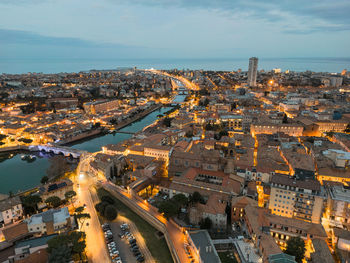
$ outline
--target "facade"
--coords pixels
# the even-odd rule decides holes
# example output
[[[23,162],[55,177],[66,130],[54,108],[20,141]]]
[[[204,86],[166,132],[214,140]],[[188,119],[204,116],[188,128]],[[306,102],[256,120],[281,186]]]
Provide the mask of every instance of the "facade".
[[[27,223],[29,232],[32,233],[48,234],[48,235],[69,229],[70,229],[71,225],[71,218],[67,206],[59,209],[51,209],[42,213],[36,214],[25,220]]]
[[[165,160],[167,163],[169,160],[169,156],[171,152],[172,147],[168,146],[158,146],[154,145],[154,146],[145,147],[144,150],[144,156],[151,157],[158,159]]]
[[[56,196],[63,200],[65,199],[65,193],[71,191],[73,191],[73,184],[69,179],[65,179],[58,182],[53,183],[44,185],[39,188],[39,192],[42,199],[44,201],[48,198],[54,196]],[[39,205],[39,207],[43,207],[46,205],[43,203]]]
[[[119,101],[117,100],[113,100],[109,101],[97,101],[84,103],[83,107],[84,107],[85,112],[89,114],[95,114],[102,113],[108,111],[117,109],[119,106]]]
[[[324,220],[327,220],[330,226],[344,228],[350,227],[350,190],[345,188],[340,183],[335,185],[331,185],[327,187],[327,204],[325,209]]]
[[[264,124],[260,123],[262,124],[252,124],[250,129],[252,135],[261,134],[267,134],[284,133],[290,136],[294,136],[297,137],[302,136],[304,128],[300,125],[296,124],[272,124],[274,123],[268,124]]]
[[[256,57],[251,57],[249,60],[248,77],[248,85],[251,86],[256,86],[257,73],[258,63],[258,58]]]
[[[15,196],[17,197],[8,198],[1,201],[0,202],[0,225],[6,225],[22,219],[23,213],[22,204],[19,196]]]
[[[324,199],[321,193],[321,187],[319,182],[315,180],[304,181],[300,180],[296,180],[285,175],[273,175],[271,181],[271,189],[269,203],[269,208],[272,214],[290,218],[296,218],[315,223],[320,223],[321,216],[323,209],[323,201]]]
[[[224,115],[220,116],[220,120],[224,127],[231,131],[236,130],[242,131],[242,123],[243,117],[240,115],[235,115],[231,114],[229,115]]]

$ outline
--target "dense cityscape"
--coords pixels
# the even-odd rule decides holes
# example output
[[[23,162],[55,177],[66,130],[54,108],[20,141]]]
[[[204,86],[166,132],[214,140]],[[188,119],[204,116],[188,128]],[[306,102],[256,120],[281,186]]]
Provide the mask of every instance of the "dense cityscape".
[[[285,1],[265,0],[73,0],[0,0],[0,263],[350,263],[350,0],[303,0]]]
[[[269,71],[259,70],[259,58],[249,58],[249,70],[221,71],[187,70],[162,70],[130,68],[51,74],[36,73],[0,75],[1,101],[0,123],[1,159],[4,164],[19,154],[22,162],[34,165],[40,157],[50,159],[59,173],[50,173],[32,180],[33,187],[16,192],[1,193],[1,260],[7,262],[262,262],[346,262],[350,254],[350,171],[350,74],[344,69],[341,73],[283,71],[277,68]],[[95,151],[73,146],[77,142],[99,139],[112,134],[115,142],[97,146]],[[126,129],[153,113],[157,116],[143,127]],[[74,167],[66,170],[66,161]]]

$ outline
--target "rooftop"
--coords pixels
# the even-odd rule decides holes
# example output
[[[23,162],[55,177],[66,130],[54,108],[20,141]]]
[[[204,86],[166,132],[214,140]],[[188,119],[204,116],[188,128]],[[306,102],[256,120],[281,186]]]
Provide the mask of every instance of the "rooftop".
[[[218,255],[214,245],[207,231],[205,230],[199,230],[201,231],[189,232],[189,234],[194,244],[198,250],[203,263],[221,263],[220,259]]]
[[[53,234],[51,235],[45,236],[37,238],[30,239],[18,242],[15,247],[16,248],[24,247],[28,246],[32,248],[32,247],[36,247],[45,245],[51,239],[59,235],[57,234]]]

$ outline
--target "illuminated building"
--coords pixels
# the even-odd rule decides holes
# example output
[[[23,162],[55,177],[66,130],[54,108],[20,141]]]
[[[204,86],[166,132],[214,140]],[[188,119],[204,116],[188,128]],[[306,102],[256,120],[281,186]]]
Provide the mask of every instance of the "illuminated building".
[[[269,208],[272,214],[273,214],[285,217],[301,219],[307,221],[315,223],[320,223],[320,220],[323,207],[323,198],[320,183],[315,180],[299,180],[283,175],[273,175],[271,181],[271,188],[269,204]]]
[[[253,87],[256,86],[257,72],[258,62],[258,58],[254,57],[253,57],[249,59],[248,80],[248,85]]]

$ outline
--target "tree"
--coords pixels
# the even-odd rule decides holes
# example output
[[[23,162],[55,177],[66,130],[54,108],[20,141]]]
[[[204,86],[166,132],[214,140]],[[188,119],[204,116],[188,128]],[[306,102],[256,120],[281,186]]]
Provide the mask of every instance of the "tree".
[[[284,251],[285,253],[290,255],[295,256],[295,260],[299,263],[301,263],[304,257],[306,249],[305,246],[305,242],[299,237],[291,237],[287,242],[287,247],[285,251]]]
[[[158,211],[161,213],[164,213],[164,216],[168,219],[178,214],[180,208],[179,204],[176,203],[170,200],[166,201],[164,201],[160,203]]]
[[[102,215],[104,215],[104,213],[106,206],[110,205],[106,202],[101,202],[95,205],[96,212],[97,211]]]
[[[165,117],[163,120],[163,125],[167,127],[170,127],[171,125],[171,121],[172,123],[173,118]]]
[[[105,202],[112,205],[115,203],[112,197],[111,197],[107,195],[103,196],[101,198],[102,203],[103,202]]]
[[[286,114],[284,114],[283,118],[282,123],[288,123],[288,118]]]
[[[42,202],[42,200],[40,196],[36,195],[29,195],[27,196],[23,196],[22,198],[22,202],[24,206],[25,215],[26,214],[32,214],[38,209],[37,204],[41,202]]]
[[[177,203],[181,205],[182,206],[183,206],[187,205],[188,201],[188,198],[183,194],[177,194],[173,196],[172,200]]]
[[[48,206],[52,208],[56,208],[61,205],[61,199],[57,196],[52,196],[50,197],[45,200],[45,202]]]
[[[65,197],[66,199],[71,201],[72,202],[73,197],[77,195],[78,194],[74,191],[72,190],[70,191],[69,191],[65,193]]]
[[[40,182],[42,183],[40,184],[46,184],[49,180],[48,176],[44,176],[42,177]]]
[[[67,263],[71,262],[71,247],[70,249],[67,245],[63,245],[59,247],[52,248],[51,252],[49,255],[48,263]]]
[[[117,217],[117,212],[114,206],[112,205],[107,205],[104,211],[104,216],[107,220],[112,221]]]
[[[78,213],[80,214],[76,214],[75,216],[78,221],[79,221],[81,227],[82,226],[83,226],[85,221],[87,220],[85,219],[90,219],[91,217],[89,213]],[[79,228],[80,230],[80,227]]]
[[[206,219],[201,220],[200,224],[200,228],[203,229],[210,229],[212,226],[212,222],[210,218],[208,217],[204,218]]]
[[[53,255],[57,254],[57,256],[63,256],[61,252],[65,251],[66,255],[70,259],[71,259],[73,255],[79,255],[79,259],[81,254],[85,249],[86,245],[85,241],[86,237],[86,236],[85,232],[78,231],[74,231],[67,234],[62,234],[57,236],[53,238],[48,241],[48,246],[47,250],[50,255],[50,259],[51,257],[53,261],[49,261],[51,262],[67,262],[65,261],[54,261],[54,258],[55,259]],[[63,257],[64,260],[67,257]]]
[[[195,192],[191,195],[190,196],[190,202],[195,203],[204,203],[204,199],[200,193],[196,191],[197,192]]]

